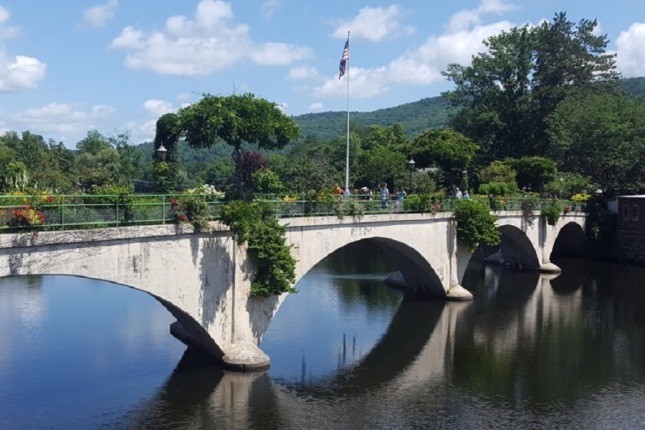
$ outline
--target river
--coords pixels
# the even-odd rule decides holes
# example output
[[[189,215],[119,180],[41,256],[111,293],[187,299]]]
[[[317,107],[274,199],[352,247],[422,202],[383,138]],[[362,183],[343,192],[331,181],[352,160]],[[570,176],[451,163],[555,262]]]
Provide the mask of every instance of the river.
[[[115,284],[82,278],[54,276],[0,278],[0,428],[5,429],[157,429],[205,429],[209,428],[256,429],[377,429],[442,428],[453,429],[528,428],[645,429],[645,268],[561,259],[562,275],[551,280],[538,274],[496,270],[473,261],[462,284],[476,296],[471,303],[455,303],[414,299],[384,285],[383,280],[394,269],[384,254],[348,249],[324,261],[297,284],[298,293],[287,297],[259,346],[272,358],[271,368],[265,373],[241,374],[222,371],[169,335],[170,313],[147,294]]]

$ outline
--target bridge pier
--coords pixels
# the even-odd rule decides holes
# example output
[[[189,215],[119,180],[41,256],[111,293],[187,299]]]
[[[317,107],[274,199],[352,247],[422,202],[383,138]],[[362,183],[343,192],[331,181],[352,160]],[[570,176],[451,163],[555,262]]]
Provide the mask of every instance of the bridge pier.
[[[539,269],[539,272],[548,274],[551,273],[561,273],[562,271],[560,267],[548,261],[543,263],[542,263]]]

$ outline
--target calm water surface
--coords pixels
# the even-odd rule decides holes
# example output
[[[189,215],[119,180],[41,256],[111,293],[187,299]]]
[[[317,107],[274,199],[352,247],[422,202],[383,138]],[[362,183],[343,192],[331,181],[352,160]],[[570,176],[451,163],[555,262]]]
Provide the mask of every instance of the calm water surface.
[[[382,284],[392,267],[387,260],[378,255],[366,262],[364,252],[346,252],[335,256],[311,272],[296,286],[300,293],[287,297],[260,345],[273,361],[269,372],[257,374],[229,373],[207,364],[167,333],[173,318],[151,296],[122,286],[81,278],[45,276],[0,279],[0,429],[165,428],[169,429],[234,428],[342,428],[449,428],[453,429],[528,428],[645,429],[645,268],[574,261],[558,261],[564,274],[552,280],[530,273],[496,272],[473,263],[463,283],[476,297],[470,304],[413,300]]]

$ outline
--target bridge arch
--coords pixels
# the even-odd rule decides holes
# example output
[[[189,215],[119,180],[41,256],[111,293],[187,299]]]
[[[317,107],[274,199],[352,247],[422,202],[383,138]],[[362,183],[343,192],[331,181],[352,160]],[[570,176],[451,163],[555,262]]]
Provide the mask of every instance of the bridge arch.
[[[574,256],[578,257],[584,255],[586,237],[585,236],[585,232],[580,224],[573,222],[568,222],[561,228],[555,240],[551,254],[551,258]]]
[[[520,268],[538,270],[541,265],[536,251],[533,245],[525,233],[517,227],[512,225],[503,225],[498,228],[501,234],[500,250],[505,264]]]
[[[298,267],[297,272],[296,284],[303,276],[326,258],[341,249],[355,244],[364,243],[369,243],[381,247],[394,262],[401,273],[405,282],[407,288],[413,291],[435,296],[440,296],[445,295],[445,290],[440,279],[432,265],[422,254],[410,245],[391,238],[377,236],[369,238],[361,238],[341,244],[334,249],[330,250],[316,261],[311,260]]]

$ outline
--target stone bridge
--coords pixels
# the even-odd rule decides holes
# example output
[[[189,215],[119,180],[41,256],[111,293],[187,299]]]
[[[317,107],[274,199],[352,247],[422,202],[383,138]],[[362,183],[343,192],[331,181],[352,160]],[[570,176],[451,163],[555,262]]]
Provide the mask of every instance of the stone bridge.
[[[0,235],[0,276],[33,275],[73,275],[109,281],[149,293],[164,305],[178,321],[171,326],[171,332],[188,344],[206,351],[231,367],[240,370],[262,369],[269,366],[270,360],[257,346],[286,295],[258,299],[249,295],[254,265],[247,257],[245,246],[237,244],[226,226],[213,222],[213,231],[206,233],[194,232],[189,225],[138,226],[102,229],[11,234]],[[285,219],[286,235],[296,261],[296,282],[325,257],[337,250],[357,241],[369,241],[384,248],[399,266],[406,288],[429,296],[461,300],[473,297],[459,286],[471,256],[456,240],[456,224],[451,213],[434,214],[404,214],[368,215],[360,218],[314,217]],[[554,226],[547,225],[543,217],[537,217],[531,225],[517,212],[498,212],[498,227],[502,234],[502,243],[496,257],[498,262],[531,270],[560,271],[549,260],[554,247],[566,250],[583,245],[586,214],[569,212]]]

